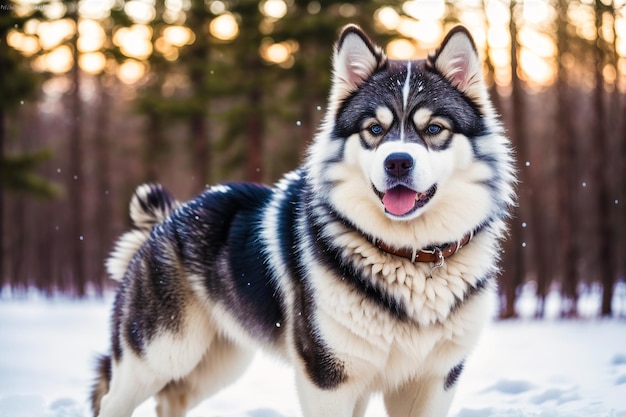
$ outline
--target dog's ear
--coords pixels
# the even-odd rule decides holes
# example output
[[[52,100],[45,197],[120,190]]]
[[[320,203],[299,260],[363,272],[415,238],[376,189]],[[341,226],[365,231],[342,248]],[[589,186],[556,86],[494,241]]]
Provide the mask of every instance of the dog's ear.
[[[337,98],[343,98],[356,89],[379,68],[386,62],[386,57],[381,48],[373,44],[366,34],[357,25],[349,25],[343,28],[335,47],[333,66],[334,71],[333,84]]]
[[[453,86],[470,97],[480,102],[485,98],[486,91],[482,73],[482,68],[480,59],[475,44],[471,35],[465,27],[461,26],[457,26],[450,31],[442,42],[441,46],[435,53],[430,56],[430,62],[442,75],[446,77]]]

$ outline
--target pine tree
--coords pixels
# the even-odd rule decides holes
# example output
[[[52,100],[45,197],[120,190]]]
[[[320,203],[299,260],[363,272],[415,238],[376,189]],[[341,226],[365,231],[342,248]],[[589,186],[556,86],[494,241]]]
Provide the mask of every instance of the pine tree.
[[[59,195],[59,188],[36,173],[38,167],[50,158],[51,154],[45,149],[32,152],[6,154],[6,148],[13,135],[9,131],[8,118],[19,111],[21,105],[33,98],[36,94],[41,83],[41,77],[29,70],[27,60],[17,51],[9,47],[7,40],[10,32],[22,32],[24,23],[32,16],[17,17],[12,11],[13,7],[9,7],[10,11],[3,11],[0,15],[0,98],[0,160],[0,283],[4,280],[4,265],[5,243],[4,216],[5,199],[8,195],[23,194],[44,198],[51,198]],[[39,16],[39,11],[34,13]]]

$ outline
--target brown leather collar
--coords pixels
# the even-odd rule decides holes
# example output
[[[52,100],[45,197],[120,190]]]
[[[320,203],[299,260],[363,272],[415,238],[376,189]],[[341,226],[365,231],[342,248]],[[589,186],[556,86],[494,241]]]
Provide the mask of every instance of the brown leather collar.
[[[435,263],[439,266],[443,265],[444,260],[458,252],[462,247],[466,246],[477,232],[477,230],[473,230],[465,235],[458,241],[435,247],[414,251],[407,248],[403,248],[397,249],[388,245],[380,240],[376,239],[374,242],[377,247],[385,252],[398,256],[406,258],[414,262],[426,262]]]

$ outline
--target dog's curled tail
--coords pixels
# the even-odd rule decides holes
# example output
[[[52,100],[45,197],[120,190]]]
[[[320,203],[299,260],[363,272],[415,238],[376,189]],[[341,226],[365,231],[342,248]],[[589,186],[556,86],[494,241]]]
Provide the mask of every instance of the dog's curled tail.
[[[92,388],[92,392],[90,397],[93,414],[94,417],[98,417],[101,405],[101,401],[104,395],[108,392],[111,378],[111,356],[104,356],[104,355],[97,358],[97,374],[95,382]]]
[[[134,255],[148,238],[153,227],[162,222],[178,207],[179,203],[159,184],[143,184],[137,188],[131,200],[129,209],[131,218],[134,228],[120,237],[106,262],[107,271],[114,280],[121,281]]]

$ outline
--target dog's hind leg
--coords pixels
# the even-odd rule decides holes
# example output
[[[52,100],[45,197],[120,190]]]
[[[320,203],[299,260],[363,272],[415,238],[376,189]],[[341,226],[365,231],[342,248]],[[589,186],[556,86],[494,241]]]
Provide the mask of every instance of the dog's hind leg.
[[[139,353],[130,347],[129,339],[122,338],[122,352],[119,359],[113,361],[109,391],[102,399],[99,417],[130,417],[135,407],[145,400],[161,391],[169,382],[183,379],[195,369],[203,358],[207,350],[217,339],[216,330],[207,316],[205,308],[188,299],[179,325],[172,329],[162,328],[152,336],[143,338]],[[120,327],[130,326],[131,331],[134,322],[130,319]]]
[[[211,346],[217,339],[208,328],[199,327],[194,329],[200,334],[196,337],[192,337],[189,333],[184,333],[175,337],[164,335],[152,342],[143,355],[139,357],[129,350],[125,350],[121,359],[117,362],[113,361],[112,374],[108,393],[102,398],[100,412],[97,417],[130,417],[137,406],[150,397],[160,392],[172,381],[186,380],[187,376],[194,374],[195,369],[200,369],[207,346]],[[185,396],[184,405],[178,415],[176,410],[181,408],[174,403],[168,407],[172,409],[172,416],[183,416],[189,402]],[[170,411],[161,415],[170,417]]]
[[[210,396],[236,380],[247,368],[253,357],[253,351],[241,348],[223,337],[217,337],[208,349],[199,364],[186,376],[182,379],[170,382],[157,395],[157,416],[162,417],[183,417],[187,410],[191,409]]]
[[[144,361],[133,354],[126,351],[124,357],[118,362],[114,361],[112,369],[112,377],[108,391],[101,400],[99,413],[97,413],[97,417],[130,417],[137,406],[160,390],[167,382],[166,378],[161,377],[148,367]]]

